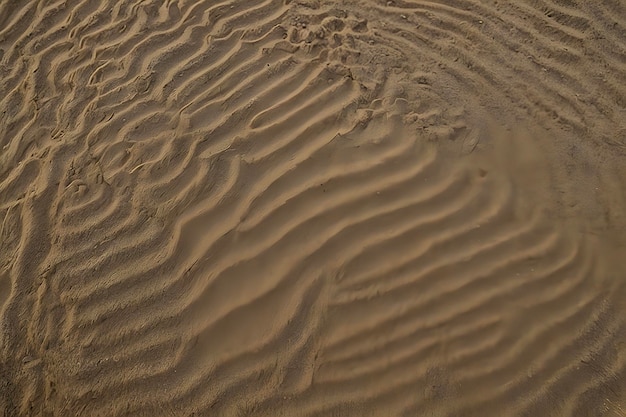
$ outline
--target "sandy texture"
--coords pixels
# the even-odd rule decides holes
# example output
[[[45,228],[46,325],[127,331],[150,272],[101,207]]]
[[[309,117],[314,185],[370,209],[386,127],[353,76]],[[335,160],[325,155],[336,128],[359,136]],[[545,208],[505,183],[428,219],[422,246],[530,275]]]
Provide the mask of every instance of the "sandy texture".
[[[514,0],[385,1],[375,0],[35,1],[4,0],[0,10],[0,416],[595,416],[626,417],[626,3],[622,0]]]

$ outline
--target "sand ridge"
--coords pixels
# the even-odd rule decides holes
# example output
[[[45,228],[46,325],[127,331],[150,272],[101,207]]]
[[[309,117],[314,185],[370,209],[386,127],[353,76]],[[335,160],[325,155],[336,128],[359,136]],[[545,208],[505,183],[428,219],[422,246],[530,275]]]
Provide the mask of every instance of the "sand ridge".
[[[624,269],[613,254],[620,251],[619,231],[626,230],[623,160],[625,141],[624,4],[614,0],[582,5],[548,1],[495,2],[251,0],[235,1],[5,2],[0,7],[0,148],[0,320],[0,409],[6,415],[282,415],[287,416],[624,415],[626,383]]]

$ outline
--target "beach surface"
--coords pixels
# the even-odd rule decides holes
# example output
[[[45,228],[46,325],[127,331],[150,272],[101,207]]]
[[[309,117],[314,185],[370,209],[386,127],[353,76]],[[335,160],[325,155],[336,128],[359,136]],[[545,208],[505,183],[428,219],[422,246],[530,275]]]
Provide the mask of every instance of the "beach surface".
[[[0,8],[0,416],[348,416],[413,417],[557,416],[626,417],[626,3],[622,0],[338,0],[106,0],[30,1],[4,0]]]

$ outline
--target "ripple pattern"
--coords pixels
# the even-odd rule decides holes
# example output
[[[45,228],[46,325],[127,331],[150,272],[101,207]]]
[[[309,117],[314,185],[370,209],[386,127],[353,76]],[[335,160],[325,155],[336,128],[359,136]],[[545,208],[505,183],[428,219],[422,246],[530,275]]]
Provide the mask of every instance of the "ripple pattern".
[[[0,7],[0,320],[0,409],[6,415],[169,415],[402,416],[513,415],[620,415],[626,368],[624,349],[625,319],[619,308],[619,285],[595,238],[565,228],[538,209],[531,211],[508,173],[477,164],[471,156],[482,132],[469,124],[469,104],[495,109],[497,100],[513,100],[528,114],[549,114],[554,123],[619,150],[626,146],[624,117],[626,75],[622,3],[607,1],[579,7],[564,1],[480,2],[474,0],[336,2],[267,0],[91,1],[6,1]],[[452,79],[467,95],[457,99],[440,84]],[[592,72],[577,64],[593,61]],[[442,146],[443,137],[459,145]]]

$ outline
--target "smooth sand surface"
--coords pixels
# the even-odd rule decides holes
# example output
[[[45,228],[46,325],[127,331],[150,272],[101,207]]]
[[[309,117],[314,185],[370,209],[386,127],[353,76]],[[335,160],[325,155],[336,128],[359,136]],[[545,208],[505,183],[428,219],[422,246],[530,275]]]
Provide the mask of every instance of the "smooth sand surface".
[[[626,3],[622,0],[390,0],[172,0],[68,1],[4,0],[0,10],[0,416],[499,416],[626,416]]]

